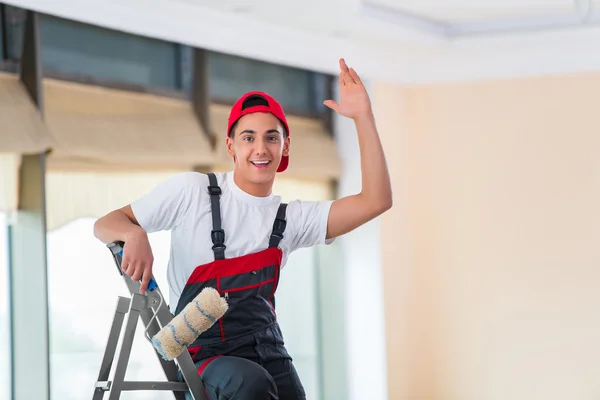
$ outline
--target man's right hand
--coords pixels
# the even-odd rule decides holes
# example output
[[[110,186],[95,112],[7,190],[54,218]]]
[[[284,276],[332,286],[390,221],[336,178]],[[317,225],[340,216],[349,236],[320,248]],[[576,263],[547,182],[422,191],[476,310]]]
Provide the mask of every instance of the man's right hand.
[[[141,228],[137,229],[126,238],[124,247],[122,261],[122,269],[125,274],[129,276],[135,281],[141,280],[140,294],[144,294],[147,290],[150,281],[152,276],[152,268],[154,259],[147,233]]]

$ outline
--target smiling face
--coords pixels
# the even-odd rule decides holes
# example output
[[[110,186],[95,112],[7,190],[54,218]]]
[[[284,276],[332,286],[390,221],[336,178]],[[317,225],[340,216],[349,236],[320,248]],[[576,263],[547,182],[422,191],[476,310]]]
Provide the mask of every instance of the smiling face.
[[[269,113],[256,112],[242,116],[234,126],[226,142],[229,155],[234,158],[236,183],[244,190],[255,195],[260,196],[269,195],[282,156],[288,156],[290,140],[281,122],[276,117]]]

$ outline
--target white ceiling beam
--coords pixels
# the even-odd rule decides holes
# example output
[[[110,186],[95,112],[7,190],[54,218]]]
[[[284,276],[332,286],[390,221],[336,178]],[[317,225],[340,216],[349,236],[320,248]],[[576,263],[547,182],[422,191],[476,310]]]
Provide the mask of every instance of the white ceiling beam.
[[[580,0],[579,8],[575,7],[571,13],[550,13],[533,16],[503,18],[454,22],[441,21],[411,12],[379,5],[363,0],[360,7],[362,14],[365,18],[372,19],[399,27],[417,30],[425,35],[432,35],[447,39],[451,39],[487,35],[492,35],[537,32],[537,31],[570,29],[585,26],[600,25],[600,14],[596,13],[590,0]],[[588,3],[587,8],[583,3]]]
[[[366,78],[409,84],[487,79],[562,73],[600,69],[600,26],[588,23],[577,29],[542,30],[505,33],[468,35],[449,38],[439,34],[440,30],[430,21],[424,24],[413,16],[408,16],[404,25],[395,28],[390,21],[365,23],[355,7],[350,7],[349,15],[336,15],[347,19],[346,23],[357,41],[347,37],[322,36],[309,29],[293,29],[285,25],[285,18],[278,23],[259,23],[250,15],[219,11],[202,7],[191,1],[139,0],[65,0],[54,2],[41,2],[37,0],[4,0],[5,3],[70,19],[136,34],[285,65],[333,74],[338,72],[337,58],[344,57]],[[379,26],[380,32],[391,31],[389,38],[378,40],[369,35],[374,26]],[[258,13],[261,1],[256,4]],[[441,31],[448,32],[447,25]]]

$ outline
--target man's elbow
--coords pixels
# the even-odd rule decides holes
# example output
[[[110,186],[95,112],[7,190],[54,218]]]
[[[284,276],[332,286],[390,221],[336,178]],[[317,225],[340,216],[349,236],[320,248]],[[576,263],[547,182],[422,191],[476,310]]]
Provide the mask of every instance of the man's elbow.
[[[118,218],[115,218],[121,212],[118,210],[114,210],[103,216],[99,218],[94,222],[93,229],[93,235],[99,240],[106,244],[107,244],[113,241],[113,233],[112,233],[115,223],[115,219],[118,221]]]
[[[391,209],[393,205],[393,197],[390,195],[383,204],[382,207],[382,213],[383,213]]]
[[[383,214],[391,208],[393,204],[392,198],[387,198],[383,199],[379,199],[376,201],[371,201],[366,204],[364,208],[366,215],[367,220],[372,220],[378,217]]]
[[[97,239],[102,240],[103,236],[103,226],[106,216],[102,216],[104,217],[99,218],[94,222],[93,229],[93,234]]]
[[[377,197],[378,201],[374,202],[375,206],[375,210],[377,213],[377,215],[380,215],[392,208],[393,204],[393,198],[391,190],[389,190],[389,192],[385,194],[381,195]]]
[[[362,204],[362,209],[366,211],[369,219],[373,219],[379,216],[387,211],[392,208],[393,204],[393,200],[391,194],[384,196],[379,196],[371,198],[364,197]]]
[[[380,215],[391,209],[393,205],[393,199],[391,195],[390,196],[383,199],[382,199],[378,205],[377,210],[377,214]]]

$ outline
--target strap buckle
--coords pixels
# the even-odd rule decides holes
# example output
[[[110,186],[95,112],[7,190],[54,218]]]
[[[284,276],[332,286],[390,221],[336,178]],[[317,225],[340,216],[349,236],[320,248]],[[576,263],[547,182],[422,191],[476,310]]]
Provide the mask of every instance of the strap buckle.
[[[210,185],[212,186],[208,186],[208,191],[211,196],[220,196],[222,193],[221,188],[218,186],[214,186]]]
[[[272,235],[275,236],[279,238],[283,238],[282,233],[285,231],[287,223],[286,220],[282,219],[276,218],[274,223]]]
[[[211,237],[213,244],[214,244],[213,249],[215,249],[215,247],[224,247],[225,234],[223,229],[219,229],[221,230],[212,230],[211,233]]]
[[[224,251],[226,248],[227,247],[223,244],[215,244],[212,246],[212,250],[215,251]]]

